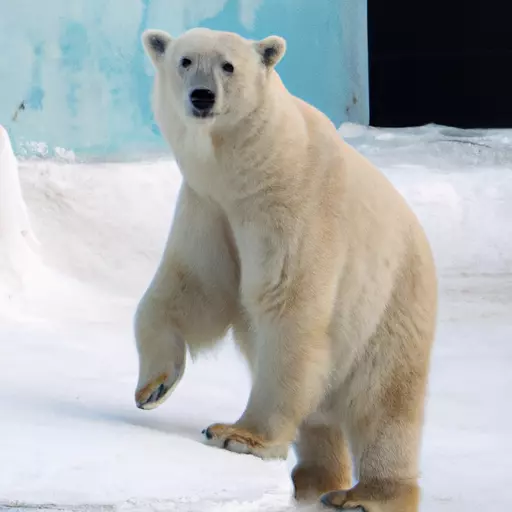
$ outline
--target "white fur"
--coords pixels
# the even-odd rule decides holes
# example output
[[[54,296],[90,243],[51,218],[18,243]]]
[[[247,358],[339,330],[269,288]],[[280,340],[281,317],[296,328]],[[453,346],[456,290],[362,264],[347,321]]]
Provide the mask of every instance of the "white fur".
[[[296,439],[299,462],[294,478],[297,496],[320,493],[347,482],[349,444],[361,479],[350,505],[364,505],[368,512],[388,511],[388,502],[407,512],[415,510],[415,492],[393,483],[407,481],[415,490],[424,398],[436,318],[437,294],[435,270],[429,245],[415,215],[389,181],[367,160],[339,138],[334,126],[322,113],[289,93],[274,68],[285,52],[285,41],[275,36],[256,43],[234,34],[197,28],[176,39],[150,30],[142,36],[146,50],[155,65],[154,111],[159,124],[176,157],[184,179],[171,232],[159,269],[137,309],[136,335],[141,364],[138,389],[151,390],[152,383],[162,375],[177,374],[169,369],[184,364],[184,342],[194,353],[211,346],[231,327],[252,371],[253,387],[244,413],[236,424],[217,427],[213,442],[236,451],[274,457],[272,446],[286,446]],[[204,120],[190,116],[187,84],[194,80],[194,65],[216,85],[215,117]],[[187,74],[179,68],[182,56],[189,55],[195,61]],[[233,63],[235,72],[228,76],[220,67],[225,60]],[[154,37],[161,37],[165,52],[155,52]],[[377,491],[364,490],[376,481]]]

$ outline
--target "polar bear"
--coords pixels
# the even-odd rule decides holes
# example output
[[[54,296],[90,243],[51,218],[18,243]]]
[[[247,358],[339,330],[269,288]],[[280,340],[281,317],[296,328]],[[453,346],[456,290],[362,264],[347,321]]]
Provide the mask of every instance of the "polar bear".
[[[236,34],[195,28],[174,39],[162,30],[147,30],[142,37],[143,45],[156,70],[152,103],[157,123],[175,155],[183,180],[170,234],[159,267],[137,308],[134,324],[140,364],[135,400],[139,408],[150,409],[164,403],[184,373],[186,346],[193,355],[212,346],[231,329],[252,373],[252,387],[245,411],[235,424],[215,423],[203,431],[206,442],[225,449],[265,458],[284,457],[293,442],[299,460],[292,473],[296,500],[322,499],[325,505],[347,510],[359,506],[370,512],[411,512],[418,509],[418,461],[426,387],[437,312],[437,278],[430,247],[419,221],[394,187],[371,163],[341,139],[328,117],[287,91],[274,67],[285,54],[286,41],[277,35],[253,42]],[[358,482],[353,486],[353,468]]]

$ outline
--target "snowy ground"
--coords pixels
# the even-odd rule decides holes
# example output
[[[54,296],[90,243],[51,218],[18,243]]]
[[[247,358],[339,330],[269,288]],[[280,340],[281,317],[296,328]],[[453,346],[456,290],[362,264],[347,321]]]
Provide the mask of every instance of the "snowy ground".
[[[218,353],[189,367],[183,382],[162,408],[149,412],[135,409],[133,397],[137,368],[131,325],[132,312],[158,261],[168,229],[179,184],[179,175],[171,160],[137,163],[79,164],[30,160],[20,164],[21,187],[36,241],[20,209],[5,199],[8,159],[0,158],[0,471],[0,510],[144,510],[196,512],[273,512],[291,510],[289,472],[295,461],[267,462],[206,447],[201,442],[201,429],[213,422],[235,420],[244,407],[249,388],[245,367],[228,340]],[[408,130],[376,130],[344,125],[342,134],[383,169],[414,207],[425,226],[434,249],[441,281],[441,309],[429,396],[422,464],[425,512],[511,509],[512,503],[511,389],[512,385],[512,132],[461,132],[435,126]]]

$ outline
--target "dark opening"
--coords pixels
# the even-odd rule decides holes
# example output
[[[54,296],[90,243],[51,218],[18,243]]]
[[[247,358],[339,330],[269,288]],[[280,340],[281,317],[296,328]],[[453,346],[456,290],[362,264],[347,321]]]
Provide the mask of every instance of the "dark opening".
[[[369,18],[370,80],[370,123],[375,126],[401,127],[435,123],[465,128],[512,127],[512,0],[368,0]]]

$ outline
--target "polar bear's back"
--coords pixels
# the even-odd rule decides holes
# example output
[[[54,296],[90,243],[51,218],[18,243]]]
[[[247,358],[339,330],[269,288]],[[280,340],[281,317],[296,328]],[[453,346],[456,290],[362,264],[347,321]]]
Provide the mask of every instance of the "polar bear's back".
[[[345,185],[343,215],[340,227],[348,245],[347,256],[339,287],[337,306],[333,321],[338,326],[334,330],[345,340],[337,346],[345,347],[350,343],[354,348],[353,357],[357,357],[358,353],[375,334],[379,326],[397,317],[403,324],[402,332],[414,333],[409,340],[404,336],[389,336],[382,342],[391,353],[404,350],[400,343],[421,344],[426,351],[432,342],[437,308],[437,280],[433,257],[426,235],[415,214],[393,184],[368,160],[348,144],[342,141]],[[415,352],[418,347],[410,346],[411,351]],[[342,357],[347,360],[346,350]]]
[[[336,346],[343,347],[344,364],[348,364],[347,344],[352,344],[354,348],[353,356],[371,337],[382,320],[392,313],[393,308],[400,310],[402,319],[406,322],[420,322],[413,328],[424,331],[425,344],[431,343],[437,308],[437,284],[435,267],[431,250],[422,226],[407,202],[386,176],[358,151],[343,140],[329,119],[323,113],[297,98],[295,103],[307,122],[310,149],[324,166],[327,161],[336,163],[328,171],[335,176],[327,181],[320,195],[323,203],[333,203],[324,210],[338,212],[338,229],[341,234],[340,250],[344,253],[343,269],[340,274],[337,303],[333,317],[332,331],[345,339]],[[426,323],[420,326],[422,319],[426,319]],[[386,343],[395,343],[390,339]]]

